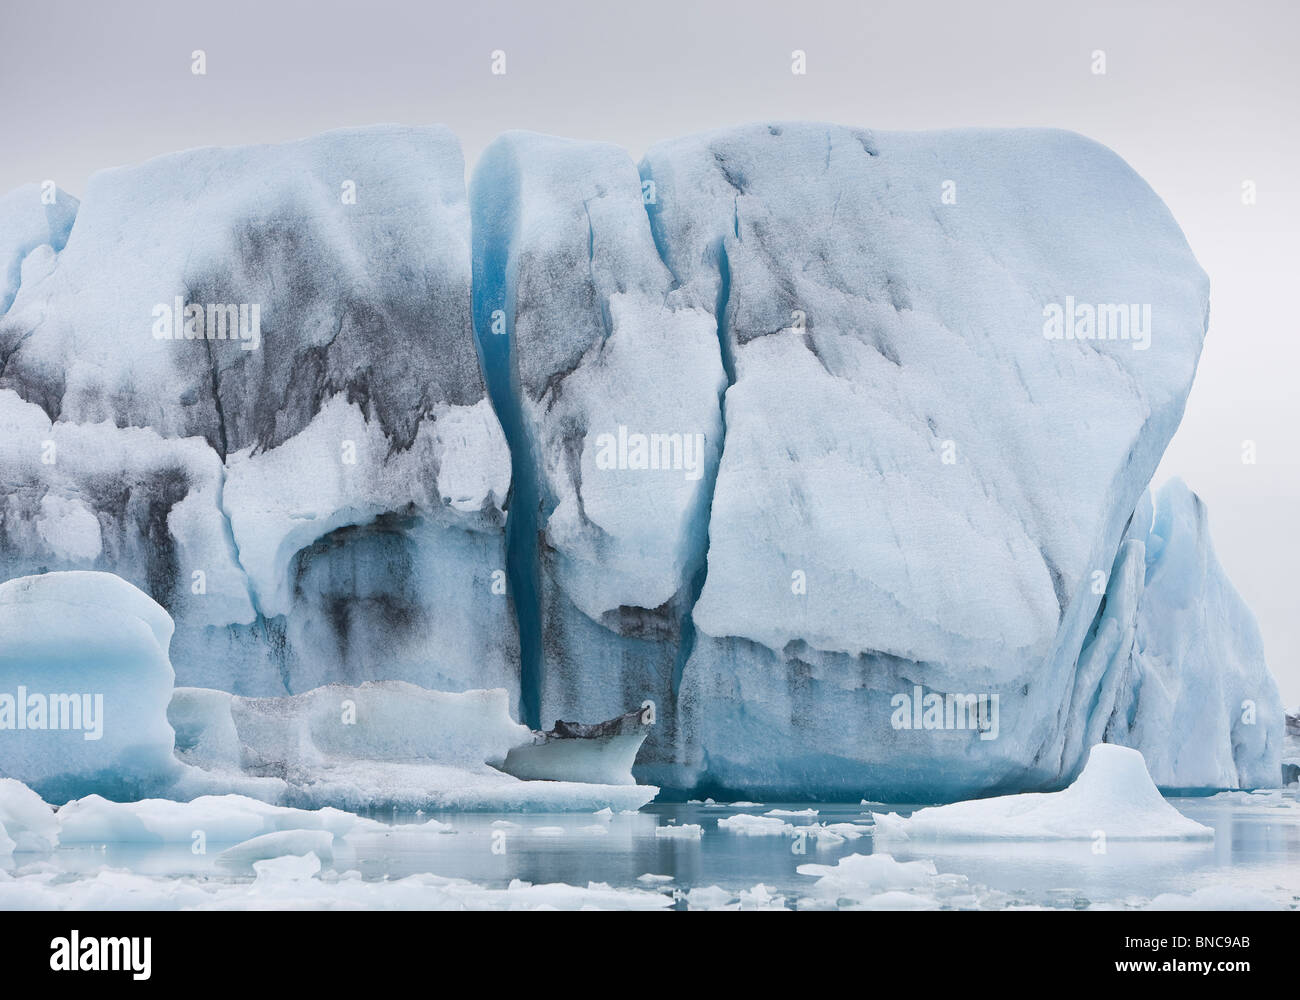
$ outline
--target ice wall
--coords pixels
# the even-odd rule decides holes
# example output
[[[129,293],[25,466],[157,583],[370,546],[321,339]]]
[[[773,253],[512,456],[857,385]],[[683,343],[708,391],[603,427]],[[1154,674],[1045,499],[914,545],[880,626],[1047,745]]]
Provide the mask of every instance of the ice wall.
[[[955,795],[970,789],[1053,782],[1077,768],[1082,748],[1063,743],[1079,647],[1099,605],[1092,574],[1107,576],[1128,519],[1180,418],[1206,326],[1208,285],[1167,210],[1139,177],[1108,150],[1072,134],[1041,131],[886,134],[810,125],[751,126],[672,142],[650,150],[641,171],[658,186],[652,222],[678,281],[701,302],[714,302],[737,377],[726,398],[726,438],[711,515],[707,581],[692,615],[701,635],[683,678],[684,762],[718,783],[776,793],[809,787]],[[893,699],[926,693],[999,696],[1000,720],[995,740],[949,729],[894,728]],[[1148,305],[1151,328],[1119,340],[1050,338],[1046,310],[1078,305]]]
[[[659,257],[644,206],[643,184],[627,154],[618,147],[509,132],[489,147],[475,171],[471,191],[475,236],[476,326],[488,374],[507,410],[520,492],[511,513],[522,527],[510,540],[520,575],[536,588],[530,631],[538,645],[529,672],[537,693],[538,717],[547,727],[557,718],[594,721],[621,714],[649,697],[667,711],[641,758],[647,764],[665,759],[675,732],[672,716],[676,660],[707,543],[702,530],[721,444],[720,398],[725,382],[712,315],[673,292],[673,278]]]
[[[70,233],[50,234],[42,268],[27,267],[13,305],[0,320],[0,458],[0,553],[5,577],[63,569],[107,569],[142,587],[177,619],[173,655],[181,680],[259,696],[299,691],[332,681],[403,679],[442,689],[501,686],[517,693],[518,642],[505,579],[504,508],[510,484],[509,453],[483,384],[472,335],[469,213],[459,144],[444,128],[379,127],[336,132],[281,146],[197,150],[95,175]],[[15,191],[0,207],[0,222],[18,217],[3,246],[27,247],[38,189]]]

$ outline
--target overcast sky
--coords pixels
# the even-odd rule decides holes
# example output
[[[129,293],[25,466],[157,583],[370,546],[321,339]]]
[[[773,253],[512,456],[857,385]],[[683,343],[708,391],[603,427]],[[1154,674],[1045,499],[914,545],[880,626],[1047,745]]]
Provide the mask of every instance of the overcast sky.
[[[621,143],[636,157],[657,140],[707,128],[756,120],[805,118],[885,130],[969,126],[1064,126],[1100,140],[1126,158],[1168,203],[1212,282],[1212,325],[1184,421],[1156,479],[1179,474],[1208,502],[1219,559],[1261,621],[1268,658],[1289,706],[1300,702],[1300,611],[1295,607],[1300,465],[1297,459],[1297,321],[1291,293],[1300,275],[1300,127],[1297,123],[1299,6],[1291,2],[1099,3],[805,0],[594,2],[301,2],[223,0],[202,10],[177,2],[5,3],[0,31],[0,191],[49,177],[77,195],[95,170],[193,146],[287,140],[343,125],[444,122],[461,137],[469,164],[500,130],[520,128]],[[807,75],[789,72],[793,49],[807,51]],[[206,50],[207,76],[189,72],[194,49]],[[506,76],[490,74],[491,52],[507,52]],[[1242,441],[1256,442],[1258,464],[1242,464]],[[1242,205],[1242,182],[1257,184],[1258,204]],[[1105,50],[1106,74],[1092,73],[1093,50]]]

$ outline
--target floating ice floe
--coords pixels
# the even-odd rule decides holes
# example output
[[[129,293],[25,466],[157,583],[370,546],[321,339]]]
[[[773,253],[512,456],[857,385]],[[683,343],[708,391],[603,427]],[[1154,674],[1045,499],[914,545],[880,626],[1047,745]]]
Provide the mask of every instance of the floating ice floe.
[[[615,785],[635,785],[632,768],[653,724],[653,708],[648,704],[601,723],[587,725],[557,720],[551,731],[534,731],[529,741],[510,747],[500,768],[503,772],[524,780],[556,780]]]
[[[702,827],[697,824],[682,824],[680,825],[663,825],[655,827],[655,837],[663,839],[699,840],[702,835]]]
[[[112,802],[96,794],[64,804],[57,812],[61,843],[189,843],[200,830],[208,843],[238,844],[268,834],[291,831],[322,831],[341,838],[353,833],[380,832],[390,829],[386,824],[329,807],[313,811],[277,806],[239,795],[205,796],[185,803],[157,798],[130,802]]]
[[[938,905],[931,892],[939,876],[932,861],[899,862],[887,854],[853,854],[838,860],[835,865],[803,864],[798,866],[798,874],[815,877],[817,881],[808,891],[808,896],[813,900],[852,905],[873,901],[882,908],[911,908]]]
[[[315,855],[322,863],[332,863],[335,835],[327,830],[287,830],[257,836],[223,851],[217,857],[218,863],[233,867],[251,866],[258,862],[289,856]]]
[[[1095,745],[1082,772],[1070,786],[1059,792],[1018,794],[961,802],[918,810],[906,819],[894,813],[875,813],[874,840],[1085,840],[1103,837],[1114,840],[1168,840],[1213,839],[1213,830],[1182,815],[1163,798],[1149,776],[1141,754],[1132,749],[1108,744]]]
[[[796,828],[791,824],[779,818],[767,816],[757,816],[750,814],[738,814],[734,816],[718,819],[718,829],[746,836],[781,836],[792,835]]]

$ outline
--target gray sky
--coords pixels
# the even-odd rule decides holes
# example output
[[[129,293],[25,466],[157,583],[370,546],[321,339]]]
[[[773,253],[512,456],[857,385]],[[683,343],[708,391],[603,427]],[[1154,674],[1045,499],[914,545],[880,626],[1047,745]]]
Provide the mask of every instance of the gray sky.
[[[339,126],[389,121],[448,124],[460,137],[470,164],[498,132],[515,127],[621,143],[636,157],[657,139],[754,120],[805,118],[880,129],[915,129],[973,125],[1066,127],[1096,138],[1124,156],[1169,204],[1212,282],[1212,326],[1185,418],[1156,479],[1179,474],[1207,501],[1220,560],[1261,621],[1268,658],[1289,706],[1300,702],[1300,625],[1294,576],[1300,545],[1293,523],[1300,501],[1296,319],[1289,293],[1300,273],[1300,127],[1297,116],[1300,7],[1287,1],[1117,3],[799,0],[602,2],[458,0],[454,3],[221,1],[201,10],[176,2],[6,3],[0,30],[0,191],[50,177],[77,195],[96,169],[200,145],[283,141]],[[495,48],[507,52],[507,75],[491,76],[489,60]],[[190,52],[206,50],[208,75],[190,74]],[[807,76],[790,74],[790,53],[807,51]],[[1258,464],[1242,464],[1242,441],[1256,441]],[[1244,180],[1257,183],[1258,204],[1241,204]],[[1091,73],[1091,52],[1105,50],[1107,74]]]

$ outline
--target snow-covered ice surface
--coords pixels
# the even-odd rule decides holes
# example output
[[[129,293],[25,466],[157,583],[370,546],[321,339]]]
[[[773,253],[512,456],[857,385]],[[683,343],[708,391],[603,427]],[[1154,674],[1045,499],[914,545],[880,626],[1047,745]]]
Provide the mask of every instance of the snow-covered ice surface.
[[[256,695],[284,694],[339,680],[404,679],[443,689],[518,687],[518,648],[509,594],[492,577],[504,568],[504,508],[510,482],[510,458],[480,373],[472,331],[469,209],[459,142],[444,128],[379,127],[337,131],[287,145],[193,150],[94,175],[81,202],[42,206],[37,187],[18,189],[0,203],[0,419],[0,557],[5,578],[54,569],[106,569],[134,583],[170,611],[178,626],[172,652],[181,681]],[[220,340],[192,336],[241,306],[247,322]]]
[[[1134,172],[1103,147],[1061,132],[877,133],[800,123],[727,130],[665,143],[647,153],[641,175],[657,185],[651,226],[686,299],[713,308],[729,366],[724,445],[708,529],[707,577],[692,616],[700,634],[683,674],[680,707],[686,762],[723,786],[791,793],[801,788],[956,797],[1003,786],[1050,785],[1075,771],[1086,749],[1070,728],[1087,722],[1103,679],[1081,674],[1075,662],[1102,600],[1093,576],[1108,577],[1121,539],[1184,406],[1206,325],[1208,284],[1166,208]],[[891,698],[919,686],[928,691],[998,694],[1001,708],[998,737],[984,743],[965,731],[899,732],[891,726]],[[1044,308],[1073,302],[1151,304],[1151,341],[1050,339],[1044,335]],[[1205,713],[1217,728],[1164,731],[1173,758],[1186,742],[1231,747],[1229,702]],[[1268,748],[1250,744],[1225,779],[1271,765]],[[1205,665],[1191,657],[1169,661],[1191,700]],[[1275,693],[1260,683],[1251,695],[1271,712]],[[946,181],[955,183],[956,204],[939,202]],[[1263,668],[1259,651],[1244,647],[1240,655]]]
[[[876,840],[1160,840],[1213,839],[1214,830],[1184,817],[1163,798],[1148,773],[1141,754],[1133,749],[1100,743],[1092,748],[1083,771],[1067,789],[1050,793],[1026,793],[953,803],[917,811],[907,818],[890,813],[873,813]]]
[[[8,311],[23,280],[37,281],[65,245],[77,212],[78,200],[61,190],[47,190],[35,184],[27,184],[0,197],[0,318]]]

